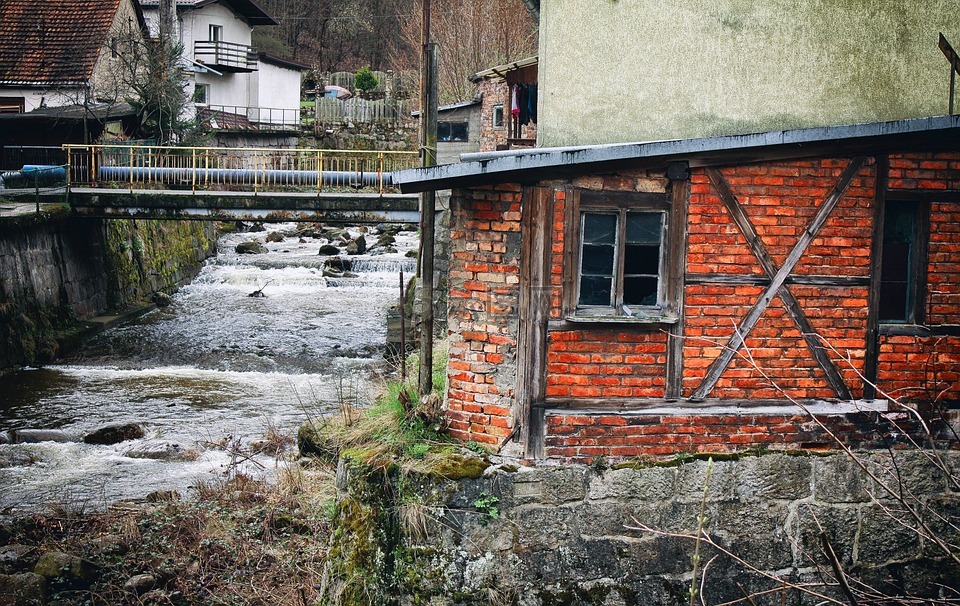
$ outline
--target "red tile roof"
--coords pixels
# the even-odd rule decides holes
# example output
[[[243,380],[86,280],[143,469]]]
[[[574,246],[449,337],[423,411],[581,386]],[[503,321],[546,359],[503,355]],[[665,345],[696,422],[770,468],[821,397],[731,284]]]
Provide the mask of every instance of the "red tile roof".
[[[120,0],[0,0],[0,84],[62,84],[83,82],[90,78],[119,6]]]

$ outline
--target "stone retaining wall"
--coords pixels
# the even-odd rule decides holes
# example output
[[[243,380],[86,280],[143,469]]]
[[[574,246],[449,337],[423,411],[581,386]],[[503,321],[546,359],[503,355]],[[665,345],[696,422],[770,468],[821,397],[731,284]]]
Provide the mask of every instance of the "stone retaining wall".
[[[13,367],[50,361],[58,356],[65,338],[78,329],[78,323],[97,315],[122,311],[145,300],[156,291],[171,292],[194,277],[205,259],[215,253],[216,240],[214,227],[211,223],[133,220],[108,221],[72,218],[65,211],[0,220],[0,371]]]
[[[771,454],[738,456],[714,462],[691,458],[606,469],[592,467],[518,468],[505,464],[489,467],[480,478],[449,482],[409,473],[374,477],[354,465],[340,465],[340,515],[334,522],[332,554],[361,535],[366,551],[359,560],[343,559],[328,571],[327,588],[350,586],[349,572],[376,565],[377,576],[363,575],[367,595],[386,596],[403,604],[508,604],[687,605],[693,572],[694,541],[664,533],[695,534],[703,506],[704,528],[717,543],[766,574],[791,583],[829,583],[811,589],[847,604],[835,584],[832,568],[824,553],[825,536],[845,573],[890,595],[942,596],[941,584],[960,589],[960,569],[914,529],[914,518],[881,487],[878,480],[917,496],[909,499],[938,536],[957,544],[960,518],[960,491],[932,467],[926,452],[896,452],[899,484],[891,473],[890,456],[878,452],[860,458],[876,479],[871,479],[848,455]],[[753,604],[813,604],[821,600],[775,583],[704,544],[700,549],[705,603],[718,604],[753,594]],[[379,536],[368,532],[350,514],[381,520]],[[945,453],[947,463],[958,469],[960,453]],[[370,543],[380,540],[382,549],[370,549]],[[944,531],[947,521],[955,525],[952,533]],[[637,529],[643,524],[658,532]],[[937,521],[933,510],[946,517]],[[365,603],[355,599],[338,603]]]

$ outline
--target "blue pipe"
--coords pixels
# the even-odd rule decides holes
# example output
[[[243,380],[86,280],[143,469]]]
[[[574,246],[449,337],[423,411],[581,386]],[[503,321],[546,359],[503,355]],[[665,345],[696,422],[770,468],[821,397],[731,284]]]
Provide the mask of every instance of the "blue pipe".
[[[195,176],[198,183],[208,180],[221,183],[262,184],[269,180],[269,184],[288,185],[317,185],[317,171],[269,169],[249,169],[146,167],[101,166],[98,171],[98,181],[130,181],[132,176],[133,180],[139,182],[149,181],[172,182],[192,182]],[[380,186],[380,174],[375,172],[339,171],[322,171],[322,185],[350,187],[359,185],[365,187]],[[384,187],[392,185],[391,173],[382,173]]]

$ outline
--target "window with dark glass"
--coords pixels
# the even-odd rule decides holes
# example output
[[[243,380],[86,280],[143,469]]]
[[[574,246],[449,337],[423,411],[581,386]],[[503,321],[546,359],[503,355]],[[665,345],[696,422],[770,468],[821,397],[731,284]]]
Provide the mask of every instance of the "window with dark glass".
[[[493,128],[502,128],[504,125],[504,105],[495,105],[493,108],[492,123]]]
[[[465,122],[460,122],[440,121],[438,124],[438,140],[446,142],[461,141],[468,141],[468,124]]]
[[[882,246],[879,303],[879,319],[885,322],[922,323],[922,287],[925,280],[925,255],[926,237],[922,213],[926,206],[910,201],[887,200],[885,204]]]
[[[661,305],[662,241],[664,230],[664,211],[629,211],[625,209],[603,210],[581,212],[581,242],[579,272],[579,291],[577,305],[579,309],[593,308],[596,312],[632,316],[643,314],[643,308],[653,308]]]
[[[223,27],[219,25],[209,25],[209,41],[216,42],[222,41],[222,37]]]

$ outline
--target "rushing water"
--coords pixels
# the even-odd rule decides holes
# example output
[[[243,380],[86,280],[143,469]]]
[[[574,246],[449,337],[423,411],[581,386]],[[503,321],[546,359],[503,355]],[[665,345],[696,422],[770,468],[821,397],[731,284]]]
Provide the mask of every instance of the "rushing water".
[[[338,402],[355,398],[364,401],[376,393],[383,368],[382,352],[385,339],[385,310],[399,295],[399,271],[413,272],[413,261],[403,255],[417,244],[413,232],[398,233],[395,253],[352,256],[354,278],[323,277],[324,257],[316,254],[322,239],[287,237],[283,242],[267,243],[267,254],[240,255],[235,252],[236,243],[254,239],[264,242],[268,232],[225,235],[219,242],[220,254],[208,261],[194,282],[177,293],[171,306],[154,311],[135,322],[100,335],[63,363],[0,378],[0,431],[15,429],[59,429],[78,441],[0,445],[0,514],[11,515],[54,505],[98,507],[122,498],[138,498],[158,489],[184,490],[235,470],[237,446],[244,453],[271,431],[291,436],[305,419],[335,413]],[[112,446],[86,445],[79,438],[97,428],[129,421],[143,425],[146,437]],[[242,464],[244,472],[270,474],[277,464],[274,457],[262,455]],[[145,457],[162,450],[179,452],[178,462]],[[293,233],[294,224],[270,226],[270,230]],[[265,297],[247,296],[262,287]]]

